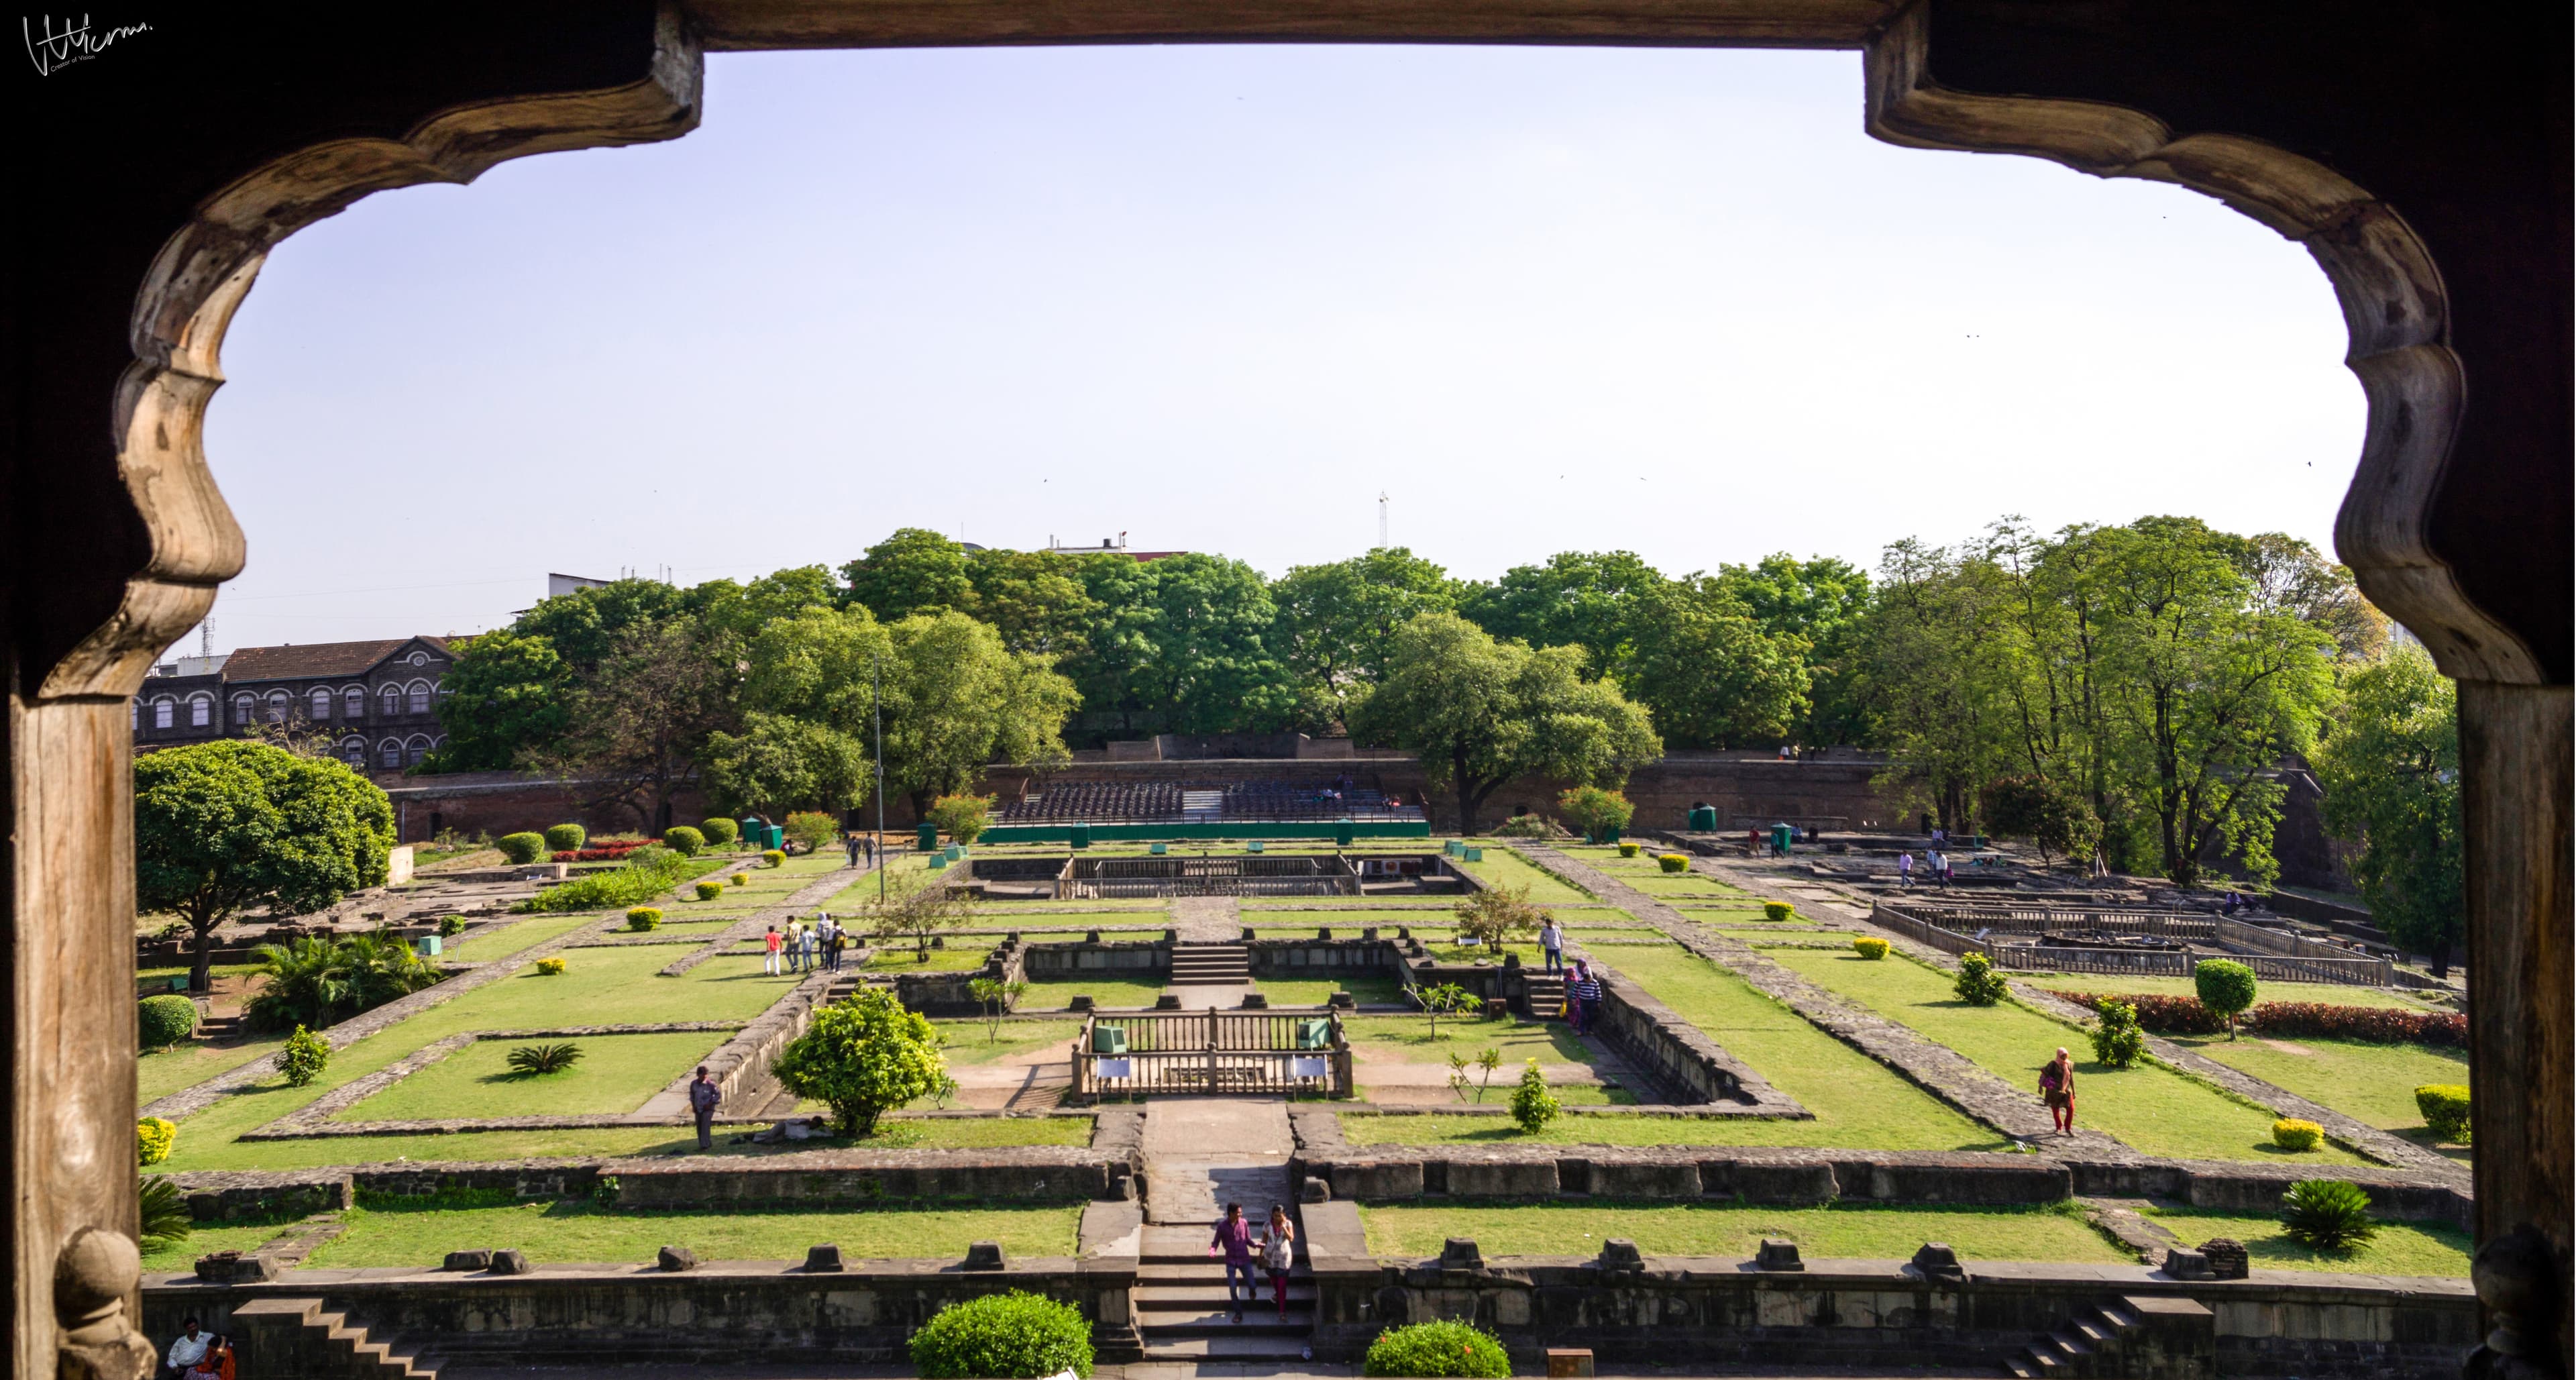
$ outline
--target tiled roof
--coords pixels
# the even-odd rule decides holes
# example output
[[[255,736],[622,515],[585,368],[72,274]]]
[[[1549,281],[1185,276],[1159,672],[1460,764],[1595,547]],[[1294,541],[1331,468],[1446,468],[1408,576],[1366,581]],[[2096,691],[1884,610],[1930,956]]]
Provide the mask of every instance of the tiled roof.
[[[425,636],[369,641],[241,648],[232,653],[223,668],[222,675],[226,682],[263,681],[320,677],[351,676],[365,673],[415,641],[442,655],[449,655],[441,640]]]

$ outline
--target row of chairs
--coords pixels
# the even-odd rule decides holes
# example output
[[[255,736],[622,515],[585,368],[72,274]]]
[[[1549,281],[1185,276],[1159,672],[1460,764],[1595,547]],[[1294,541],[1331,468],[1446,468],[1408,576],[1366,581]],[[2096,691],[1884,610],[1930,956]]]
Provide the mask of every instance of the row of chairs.
[[[1182,786],[1170,783],[1053,782],[1038,796],[1003,806],[999,822],[1009,824],[1120,820],[1149,820],[1179,818],[1182,812]]]

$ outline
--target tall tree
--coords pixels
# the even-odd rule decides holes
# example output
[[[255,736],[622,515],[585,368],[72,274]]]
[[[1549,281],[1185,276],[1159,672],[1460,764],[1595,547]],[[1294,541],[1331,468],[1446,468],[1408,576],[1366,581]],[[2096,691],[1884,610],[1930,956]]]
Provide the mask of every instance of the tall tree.
[[[1065,658],[1079,653],[1086,646],[1085,632],[1100,608],[1082,583],[1079,561],[1068,554],[1044,551],[1028,552],[988,549],[968,553],[968,571],[975,597],[970,612],[994,626],[1009,650]]]
[[[622,806],[634,813],[639,827],[649,832],[667,826],[675,796],[699,782],[700,764],[713,734],[734,728],[738,714],[735,640],[696,617],[676,616],[627,628],[590,674],[566,695],[567,728],[552,741],[528,750],[525,762],[563,780],[590,809]]]
[[[247,909],[259,906],[280,917],[319,911],[353,890],[384,883],[396,824],[385,792],[335,759],[297,755],[265,744],[227,740],[174,747],[142,756],[134,762],[137,901],[143,910],[175,912],[193,933],[192,988],[207,990],[214,930]]]
[[[444,677],[436,711],[447,738],[427,766],[436,771],[501,770],[512,768],[525,748],[552,740],[568,723],[564,697],[572,675],[548,638],[505,628],[464,640],[456,662]]]
[[[926,815],[933,798],[969,788],[987,764],[1002,762],[1024,765],[1067,760],[1060,729],[1079,701],[1071,682],[1054,671],[1043,656],[1009,653],[991,626],[954,612],[909,617],[889,627],[893,655],[887,672],[885,725],[888,789],[908,793],[918,815]]]
[[[972,610],[976,598],[966,550],[960,543],[926,529],[903,528],[866,550],[862,557],[841,567],[850,599],[869,609],[880,621],[891,622],[919,613]]]
[[[1470,586],[1461,599],[1460,612],[1497,637],[1519,639],[1535,647],[1578,646],[1596,674],[1616,676],[1623,672],[1630,653],[1638,608],[1644,597],[1666,584],[1664,577],[1633,552],[1560,552],[1543,565],[1513,567],[1495,583]]]
[[[2007,698],[1999,688],[2003,667],[1994,654],[2006,600],[1992,564],[1973,555],[1906,539],[1888,547],[1881,564],[1875,602],[1864,616],[1858,642],[1856,684],[1875,741],[1890,751],[1894,761],[1878,782],[1882,791],[1915,807],[1927,806],[1945,827],[1962,827],[1975,819],[1975,789],[2008,760]]]
[[[1118,731],[1204,733],[1283,728],[1297,708],[1294,685],[1269,640],[1277,617],[1265,580],[1245,563],[1192,552],[1141,564],[1122,556],[1086,558],[1081,568],[1087,593],[1101,606],[1087,634],[1085,654],[1068,662],[1088,714],[1114,720]]]
[[[1625,698],[1611,682],[1584,679],[1585,654],[1575,646],[1533,650],[1520,641],[1500,641],[1456,613],[1423,613],[1408,622],[1395,638],[1384,680],[1354,708],[1354,734],[1416,751],[1429,774],[1446,771],[1462,832],[1474,833],[1482,806],[1496,788],[1527,774],[1605,786],[1621,784],[1632,767],[1663,752],[1648,712]]]
[[[1681,746],[1722,748],[1784,738],[1803,714],[1808,683],[1803,635],[1767,632],[1722,580],[1702,576],[1672,583],[1649,593],[1641,602],[1630,663],[1623,680],[1629,692],[1652,710],[1655,724],[1667,741]]]
[[[2312,759],[2325,792],[2323,811],[2329,829],[2362,845],[2351,869],[2377,924],[2407,949],[2430,957],[2436,976],[2447,976],[2451,951],[2463,931],[2464,878],[2456,689],[2418,645],[2393,647],[2384,659],[2349,676],[2343,707]]]
[[[1795,720],[1786,731],[1799,742],[1818,746],[1859,742],[1867,730],[1858,684],[1858,643],[1863,617],[1875,597],[1868,572],[1834,557],[1818,557],[1801,562],[1785,553],[1774,553],[1752,566],[1722,565],[1716,578],[1719,585],[1743,603],[1756,624],[1772,638],[1802,638],[1806,689]]]
[[[1398,630],[1420,613],[1455,609],[1461,587],[1437,564],[1397,547],[1373,549],[1364,555],[1322,565],[1294,567],[1270,588],[1278,619],[1270,643],[1298,680],[1302,696],[1319,707],[1330,722],[1345,722],[1351,697],[1382,679]]]

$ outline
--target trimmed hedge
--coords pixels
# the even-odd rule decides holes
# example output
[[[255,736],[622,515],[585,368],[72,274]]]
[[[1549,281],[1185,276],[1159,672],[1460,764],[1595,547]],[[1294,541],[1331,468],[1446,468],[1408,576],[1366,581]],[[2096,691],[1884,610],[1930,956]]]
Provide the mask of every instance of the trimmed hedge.
[[[1689,859],[1687,855],[1675,853],[1659,854],[1657,860],[1661,872],[1668,874],[1687,873],[1689,866]]]
[[[514,865],[526,865],[537,861],[549,853],[544,835],[533,832],[518,832],[505,835],[496,840],[494,845],[503,855],[506,861]]]
[[[684,857],[693,856],[704,848],[707,842],[705,835],[697,829],[682,825],[665,830],[662,836],[663,844]]]
[[[1364,1374],[1371,1377],[1473,1377],[1479,1380],[1505,1380],[1512,1374],[1509,1358],[1498,1338],[1463,1321],[1440,1320],[1387,1328],[1372,1343],[1366,1355]]]
[[[2457,1085],[2420,1085],[2415,1090],[2415,1100],[2428,1128],[2441,1140],[2452,1143],[2468,1143],[2471,1135],[2471,1093],[2468,1087]]]
[[[736,887],[747,886],[748,878],[746,873],[737,872],[730,875],[728,879],[729,884]]]
[[[721,847],[735,843],[740,836],[738,823],[733,818],[711,817],[701,821],[699,828],[708,844]]]
[[[2272,1135],[2275,1145],[2291,1152],[2305,1152],[2315,1150],[2324,1140],[2324,1130],[2318,1123],[2302,1119],[2286,1118],[2274,1121]]]
[[[178,994],[164,994],[146,998],[138,1004],[140,1046],[147,1050],[168,1048],[194,1035],[199,1019],[199,1010],[192,999]]]
[[[1616,845],[1618,856],[1624,859],[1637,857],[1641,852],[1642,844],[1631,841],[1622,841]]]
[[[1884,960],[1890,948],[1889,941],[1883,938],[1862,936],[1853,938],[1853,948],[1861,958],[1869,960]]]
[[[694,890],[698,900],[711,900],[721,895],[726,888],[722,883],[703,880],[695,883]]]
[[[1795,907],[1791,903],[1773,900],[1763,902],[1763,910],[1765,918],[1772,921],[1787,921],[1795,916]]]
[[[547,828],[544,832],[544,838],[549,849],[559,852],[582,849],[587,837],[586,829],[578,823],[564,823]]]
[[[2264,1002],[2238,1018],[2238,1029],[2278,1037],[2340,1038],[2385,1043],[2409,1042],[2464,1048],[2468,1027],[2464,1014],[2298,1002]],[[2104,994],[2052,989],[2051,995],[2097,1009],[2107,999],[2134,1005],[2141,1027],[2156,1034],[2216,1034],[2225,1032],[2225,1023],[2195,998],[2147,994]]]
[[[663,912],[659,908],[645,907],[637,907],[626,912],[626,925],[629,930],[639,932],[650,931],[657,927],[663,917]]]
[[[162,1118],[146,1117],[137,1122],[138,1165],[147,1166],[165,1162],[174,1150],[177,1128],[175,1123]]]
[[[759,855],[764,866],[770,868],[777,868],[783,866],[786,856],[783,850],[772,849],[764,851]]]
[[[1017,1290],[984,1296],[943,1308],[909,1340],[910,1359],[923,1380],[1036,1380],[1068,1370],[1083,1378],[1092,1374],[1094,1355],[1089,1326],[1076,1306]]]
[[[566,971],[567,963],[563,957],[547,957],[536,960],[533,966],[536,972],[543,975],[560,975]]]

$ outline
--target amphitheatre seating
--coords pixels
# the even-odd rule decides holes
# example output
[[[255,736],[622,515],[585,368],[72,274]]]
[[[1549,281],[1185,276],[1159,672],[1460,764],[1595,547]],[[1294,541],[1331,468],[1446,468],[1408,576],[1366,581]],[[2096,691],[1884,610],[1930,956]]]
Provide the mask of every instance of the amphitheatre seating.
[[[1230,784],[1225,791],[1223,809],[1226,819],[1285,821],[1329,821],[1347,817],[1354,819],[1406,819],[1418,817],[1418,809],[1389,807],[1380,791],[1362,788],[1336,788],[1271,781]]]
[[[1356,820],[1414,820],[1423,817],[1418,806],[1388,806],[1382,792],[1373,789],[1324,787],[1276,781],[1197,785],[1177,782],[1139,783],[1058,779],[1050,782],[1040,794],[1001,806],[996,823],[1008,825],[1162,821],[1188,818],[1191,798],[1219,797],[1218,819],[1275,822],[1332,821],[1347,817]]]
[[[998,822],[1005,824],[1027,824],[1178,819],[1182,812],[1182,787],[1175,783],[1140,783],[1056,781],[1040,794],[1004,807]]]

